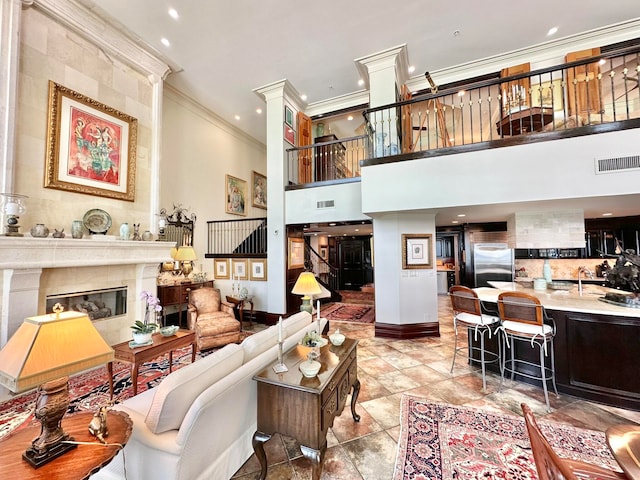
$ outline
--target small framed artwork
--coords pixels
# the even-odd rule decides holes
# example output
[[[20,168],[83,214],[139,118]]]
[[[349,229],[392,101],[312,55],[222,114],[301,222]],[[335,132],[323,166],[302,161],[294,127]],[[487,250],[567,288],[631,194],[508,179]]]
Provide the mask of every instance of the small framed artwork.
[[[127,201],[135,202],[135,187],[137,136],[137,119],[54,82],[49,81],[49,97],[44,187]]]
[[[246,205],[247,193],[247,182],[243,180],[227,174],[225,178],[225,209],[226,213],[245,216],[247,215]]]
[[[252,205],[258,208],[267,209],[267,177],[257,172],[253,171],[252,180],[252,197],[253,201]]]
[[[301,238],[288,238],[288,269],[304,268],[304,240]]]
[[[214,261],[214,271],[215,279],[229,279],[230,277],[228,267],[228,259],[220,259],[216,258]]]
[[[402,234],[402,269],[429,269],[433,268],[432,255],[432,234]]]
[[[266,259],[250,259],[250,280],[255,281],[266,281],[267,279],[266,263]]]
[[[238,280],[248,280],[247,263],[247,259],[233,259],[231,260],[233,279]]]
[[[319,247],[319,251],[320,255],[325,261],[328,260],[328,246],[324,245],[322,245]]]
[[[284,127],[284,138],[287,142],[293,146],[295,146],[295,132],[292,127],[285,124]]]
[[[293,122],[293,112],[291,108],[286,105],[285,106],[285,124],[292,128],[294,127]]]

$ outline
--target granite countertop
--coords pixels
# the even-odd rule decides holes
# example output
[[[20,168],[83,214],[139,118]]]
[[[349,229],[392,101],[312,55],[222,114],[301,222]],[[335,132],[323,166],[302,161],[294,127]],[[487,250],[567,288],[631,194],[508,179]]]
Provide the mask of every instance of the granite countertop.
[[[499,294],[503,291],[521,291],[538,297],[545,308],[549,309],[599,314],[623,316],[640,318],[640,308],[635,308],[620,306],[604,302],[598,299],[609,292],[624,293],[619,290],[597,285],[583,285],[583,295],[579,296],[577,284],[569,290],[535,290],[531,288],[524,287],[516,282],[500,282],[494,281],[488,283],[495,288],[481,287],[474,289],[482,301],[496,303]]]

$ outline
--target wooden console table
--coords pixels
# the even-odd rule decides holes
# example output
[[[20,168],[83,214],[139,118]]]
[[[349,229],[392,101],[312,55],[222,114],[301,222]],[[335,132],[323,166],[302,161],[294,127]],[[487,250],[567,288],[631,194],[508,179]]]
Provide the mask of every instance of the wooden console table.
[[[205,287],[214,287],[214,280],[209,280],[211,281],[181,283],[173,285],[157,285],[157,291],[160,304],[164,307],[178,305],[178,325],[182,327],[183,325],[182,315],[183,309],[188,303],[189,291]],[[164,317],[164,309],[163,311],[163,324],[166,324],[166,320]],[[186,320],[183,326],[187,325]]]
[[[192,348],[192,362],[195,362],[196,345],[195,332],[188,330],[178,330],[175,335],[168,337],[163,336],[159,333],[155,333],[152,337],[153,343],[147,346],[131,348],[128,341],[112,346],[114,350],[114,359],[123,362],[132,363],[132,372],[131,376],[133,388],[133,394],[137,395],[137,381],[139,366],[145,362],[152,360],[164,354],[169,353],[169,373],[172,369],[173,358],[172,356],[173,350],[190,345]],[[110,398],[113,398],[113,362],[109,362],[107,365],[109,380]]]
[[[249,303],[250,307],[249,325],[251,328],[254,314],[254,307],[253,296],[249,296],[245,298],[239,298],[231,296],[226,296],[227,302],[233,304],[238,311],[239,315],[239,319],[241,328],[241,332],[243,330],[244,314],[244,309],[245,303]]]
[[[536,131],[540,131],[547,124],[553,121],[553,109],[541,107],[523,107],[522,109],[509,113],[496,123],[498,133],[507,136],[513,136]]]
[[[11,434],[6,438],[0,441],[0,478],[5,479],[11,478],[29,480],[85,480],[110,462],[120,449],[118,445],[111,445],[105,446],[89,433],[88,426],[93,417],[93,413],[88,412],[65,416],[62,421],[63,428],[76,442],[91,442],[93,445],[81,445],[50,462],[36,469],[22,459],[22,454],[40,433],[41,427],[40,423],[36,422]],[[106,438],[107,444],[120,444],[123,448],[130,436],[132,429],[132,421],[125,412],[112,410],[107,413],[107,426],[109,434]]]
[[[358,422],[360,417],[355,410],[360,384],[357,378],[357,340],[347,338],[341,346],[334,346],[330,343],[321,348],[321,355],[318,360],[322,365],[317,377],[305,378],[297,367],[306,359],[311,348],[297,345],[283,355],[283,363],[289,368],[286,373],[276,374],[273,369],[274,362],[253,377],[257,382],[257,429],[253,437],[253,448],[261,466],[260,480],[265,480],[267,472],[267,460],[263,445],[275,432],[296,438],[300,444],[303,455],[313,462],[313,480],[319,480],[327,444],[326,438],[328,430],[333,424],[334,418],[342,413],[349,393],[353,387],[351,410],[354,421]]]

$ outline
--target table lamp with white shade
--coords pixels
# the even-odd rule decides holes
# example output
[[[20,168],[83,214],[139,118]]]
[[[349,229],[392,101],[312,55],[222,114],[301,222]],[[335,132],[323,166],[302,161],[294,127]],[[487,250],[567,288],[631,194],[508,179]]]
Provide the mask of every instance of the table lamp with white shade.
[[[313,272],[302,272],[299,276],[292,290],[292,293],[298,295],[303,295],[302,299],[302,303],[300,307],[300,311],[306,311],[312,314],[313,310],[313,306],[311,303],[311,295],[318,295],[322,293],[320,286],[317,281]]]
[[[23,458],[36,469],[76,447],[72,439],[63,429],[61,423],[69,405],[68,376],[113,361],[114,351],[105,341],[93,325],[87,314],[78,312],[63,312],[59,303],[54,306],[55,313],[27,318],[0,351],[0,384],[17,393],[38,387],[34,415],[42,424],[41,433],[31,444],[23,454]]]

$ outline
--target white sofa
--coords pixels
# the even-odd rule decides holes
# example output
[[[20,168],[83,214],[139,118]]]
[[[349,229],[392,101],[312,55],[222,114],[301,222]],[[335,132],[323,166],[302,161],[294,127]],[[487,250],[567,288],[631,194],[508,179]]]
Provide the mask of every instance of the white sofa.
[[[257,423],[257,385],[252,377],[277,358],[278,325],[274,325],[245,339],[241,344],[230,344],[204,358],[171,373],[156,387],[117,404],[114,408],[128,413],[133,422],[132,434],[126,446],[113,461],[90,478],[94,480],[171,480],[214,479],[228,480],[246,461],[253,453],[252,439]],[[304,311],[283,320],[284,351],[299,342],[307,331],[317,330],[317,320]],[[327,320],[321,318],[321,329],[325,327]]]

